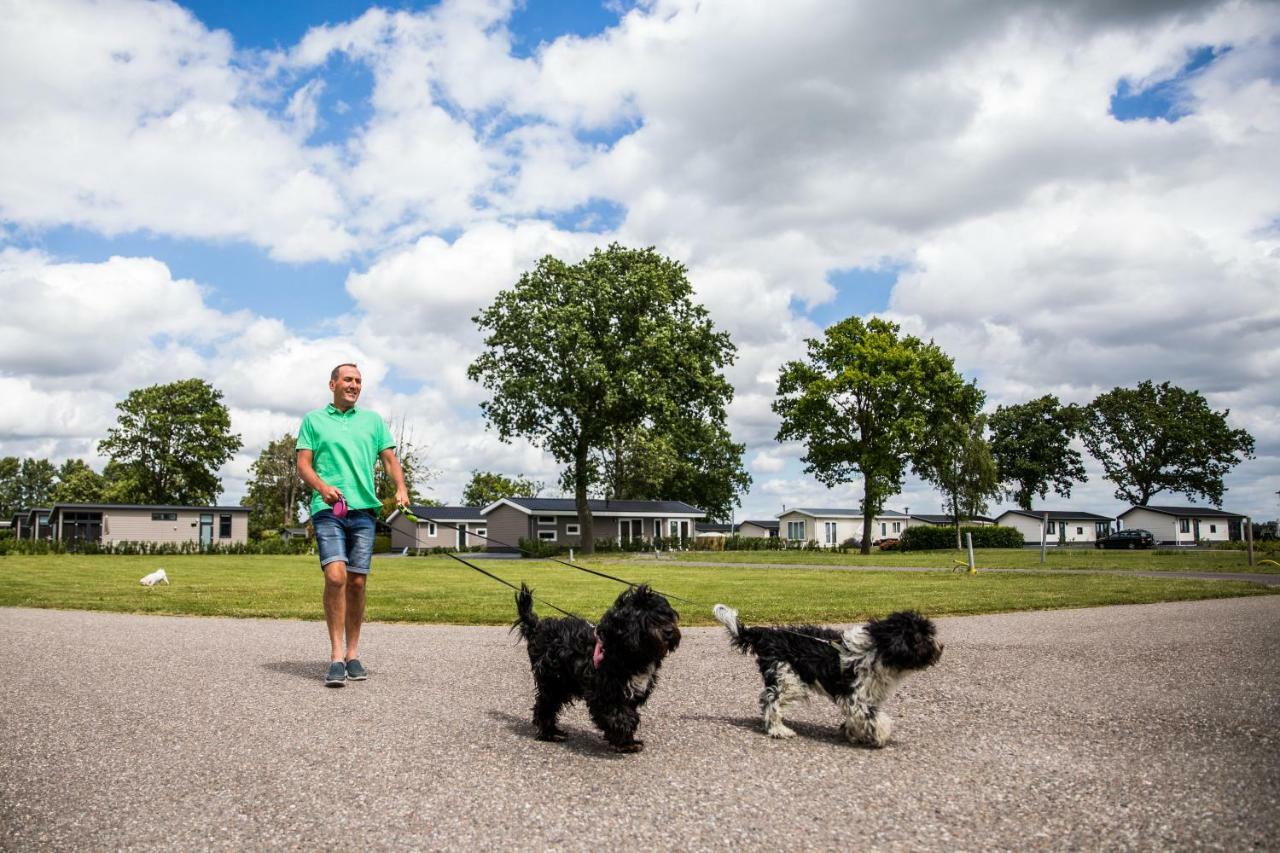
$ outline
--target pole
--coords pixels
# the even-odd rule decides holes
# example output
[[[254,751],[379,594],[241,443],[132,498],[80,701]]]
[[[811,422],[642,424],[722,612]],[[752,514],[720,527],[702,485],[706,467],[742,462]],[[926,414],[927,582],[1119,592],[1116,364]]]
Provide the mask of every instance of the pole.
[[[1044,513],[1042,518],[1041,535],[1041,546],[1040,563],[1044,565],[1046,558],[1047,530],[1048,514]]]
[[[1244,519],[1248,554],[1248,564],[1251,568],[1255,566],[1255,557],[1253,543],[1252,524],[1250,516]]]
[[[569,562],[574,562],[573,549],[571,546],[569,549]]]
[[[966,532],[965,536],[968,553],[968,561],[969,573],[974,573],[976,572],[974,555],[972,541],[972,532]]]

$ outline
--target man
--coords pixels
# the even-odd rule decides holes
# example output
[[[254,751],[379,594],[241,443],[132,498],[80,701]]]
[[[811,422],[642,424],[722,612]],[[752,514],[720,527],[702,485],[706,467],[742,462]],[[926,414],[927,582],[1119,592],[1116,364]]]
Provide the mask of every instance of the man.
[[[297,458],[299,476],[313,491],[310,509],[325,580],[324,608],[331,645],[331,662],[325,678],[326,686],[342,687],[347,680],[364,681],[368,674],[357,656],[365,603],[365,589],[371,561],[377,515],[381,505],[374,488],[374,463],[379,458],[396,486],[395,503],[407,507],[409,499],[390,433],[379,414],[355,406],[362,389],[362,377],[355,363],[344,363],[332,369],[329,387],[334,397],[331,405],[306,413],[297,435]]]

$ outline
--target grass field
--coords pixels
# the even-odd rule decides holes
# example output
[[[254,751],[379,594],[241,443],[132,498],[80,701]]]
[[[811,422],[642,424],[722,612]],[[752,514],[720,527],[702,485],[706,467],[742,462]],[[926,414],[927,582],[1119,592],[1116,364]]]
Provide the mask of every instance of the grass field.
[[[741,610],[744,620],[758,622],[793,621],[846,622],[909,607],[934,615],[1065,608],[1268,594],[1273,591],[1255,584],[1092,574],[1035,575],[880,572],[838,572],[805,568],[685,567],[645,561],[595,559],[590,566],[699,603],[674,602],[687,625],[711,624],[710,604],[721,600]],[[314,557],[266,556],[10,556],[0,559],[0,605],[185,615],[321,619],[321,575]],[[366,616],[369,620],[464,624],[508,624],[514,616],[511,591],[446,557],[375,558]],[[620,591],[620,585],[549,562],[487,560],[479,565],[513,583],[527,581],[541,598],[591,619],[597,617]],[[161,566],[171,576],[171,585],[147,590],[137,579]]]
[[[1038,569],[1233,572],[1280,574],[1274,555],[1256,554],[1256,566],[1249,568],[1246,552],[1221,550],[1160,549],[1148,551],[1102,550],[1091,548],[1054,548],[1047,551],[1045,564],[1041,565],[1039,549],[975,549],[975,562],[978,568],[1013,568]],[[695,562],[829,565],[950,568],[956,560],[964,560],[963,551],[874,552],[866,557],[853,552],[842,554],[819,551],[699,551],[687,552],[674,558]]]

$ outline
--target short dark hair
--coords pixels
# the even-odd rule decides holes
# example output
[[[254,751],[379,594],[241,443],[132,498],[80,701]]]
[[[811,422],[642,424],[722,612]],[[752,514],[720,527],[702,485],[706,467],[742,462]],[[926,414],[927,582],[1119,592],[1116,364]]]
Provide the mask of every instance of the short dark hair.
[[[340,369],[343,367],[348,366],[359,369],[355,363],[343,363],[334,367],[331,372],[331,381],[336,381],[338,378]]]

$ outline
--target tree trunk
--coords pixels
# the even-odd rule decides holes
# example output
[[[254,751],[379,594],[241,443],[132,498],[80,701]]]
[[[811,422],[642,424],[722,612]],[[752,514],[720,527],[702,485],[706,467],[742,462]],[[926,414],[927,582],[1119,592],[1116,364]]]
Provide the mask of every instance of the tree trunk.
[[[584,555],[590,555],[594,553],[594,537],[593,520],[587,504],[587,468],[588,454],[586,446],[579,442],[575,455],[575,502],[581,533],[581,542],[580,553]]]
[[[873,525],[873,519],[876,509],[872,505],[872,491],[869,478],[864,474],[864,497],[862,509],[863,519],[863,532],[860,547],[860,554],[868,556],[871,552],[871,533]]]

